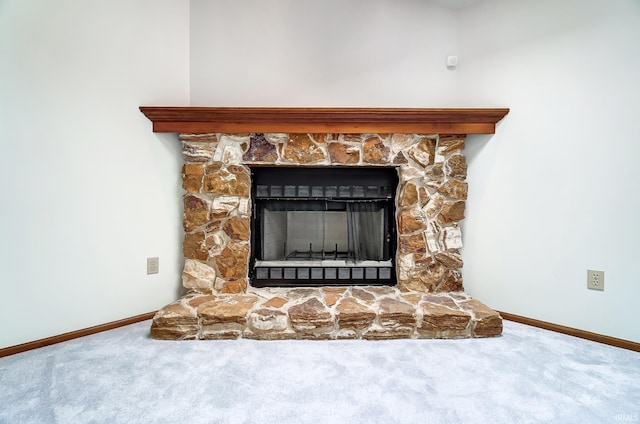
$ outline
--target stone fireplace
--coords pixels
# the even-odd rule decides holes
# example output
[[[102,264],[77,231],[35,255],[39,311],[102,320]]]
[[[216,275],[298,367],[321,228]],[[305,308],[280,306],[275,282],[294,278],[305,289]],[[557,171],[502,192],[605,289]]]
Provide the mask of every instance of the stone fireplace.
[[[492,133],[496,122],[509,111],[502,109],[281,109],[181,108],[140,108],[154,123],[154,131],[178,132],[183,154],[184,221],[184,296],[157,312],[151,328],[152,337],[163,339],[221,339],[245,337],[258,339],[431,338],[487,337],[501,334],[502,326],[499,314],[466,294],[463,290],[460,221],[464,218],[467,168],[463,150],[468,133]]]

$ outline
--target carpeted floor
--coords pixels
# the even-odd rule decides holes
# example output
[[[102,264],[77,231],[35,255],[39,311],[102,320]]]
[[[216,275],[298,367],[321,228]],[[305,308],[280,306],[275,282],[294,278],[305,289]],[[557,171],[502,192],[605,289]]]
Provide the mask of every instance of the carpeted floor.
[[[158,341],[148,338],[149,321],[0,359],[0,423],[544,423],[619,423],[640,422],[640,354],[506,321],[503,337],[489,339],[366,341]]]

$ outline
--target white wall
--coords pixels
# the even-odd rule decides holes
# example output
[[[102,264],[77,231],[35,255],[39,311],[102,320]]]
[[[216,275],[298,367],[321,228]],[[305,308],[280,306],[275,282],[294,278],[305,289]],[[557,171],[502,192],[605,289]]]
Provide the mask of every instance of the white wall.
[[[459,12],[459,97],[461,106],[506,106],[512,109],[493,137],[471,136],[467,146],[470,192],[464,229],[465,287],[475,297],[500,310],[625,339],[640,341],[637,313],[640,303],[640,200],[637,192],[640,187],[640,3],[636,0],[484,0]],[[586,269],[605,270],[605,292],[597,292],[586,289]]]
[[[226,106],[319,106],[424,107],[444,107],[453,105],[456,75],[444,66],[445,57],[456,53],[456,19],[454,11],[428,1],[418,0],[223,0],[219,1],[191,0],[191,101],[193,105]]]
[[[180,147],[174,135],[153,135],[150,122],[136,109],[142,104],[189,104],[188,59],[189,3],[185,0],[33,1],[5,0],[0,3],[0,323],[0,348],[153,311],[176,299],[180,284],[181,260]],[[146,276],[146,256],[160,256],[160,274]]]

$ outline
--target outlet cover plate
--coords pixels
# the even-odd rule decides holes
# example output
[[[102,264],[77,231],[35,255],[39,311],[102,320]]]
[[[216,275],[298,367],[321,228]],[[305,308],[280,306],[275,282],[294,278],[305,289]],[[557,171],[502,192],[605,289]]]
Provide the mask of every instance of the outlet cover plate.
[[[603,291],[604,289],[604,271],[594,270],[587,270],[588,275],[587,284],[588,289]]]
[[[149,257],[151,258],[147,258],[147,274],[155,274],[159,273],[159,258],[157,257]]]

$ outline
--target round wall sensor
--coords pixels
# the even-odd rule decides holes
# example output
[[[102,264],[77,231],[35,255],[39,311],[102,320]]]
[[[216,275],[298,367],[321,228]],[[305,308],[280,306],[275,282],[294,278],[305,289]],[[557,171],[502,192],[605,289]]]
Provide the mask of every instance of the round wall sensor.
[[[446,59],[446,66],[451,68],[455,68],[456,67],[458,63],[458,59],[457,56],[448,56]]]

